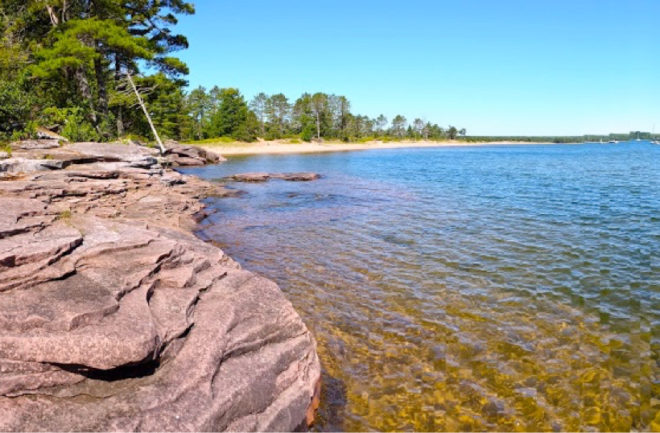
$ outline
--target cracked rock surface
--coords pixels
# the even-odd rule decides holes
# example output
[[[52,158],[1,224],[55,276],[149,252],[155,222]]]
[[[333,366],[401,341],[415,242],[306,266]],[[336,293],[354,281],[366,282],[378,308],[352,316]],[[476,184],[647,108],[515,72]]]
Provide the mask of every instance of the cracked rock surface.
[[[150,152],[122,153],[122,149],[110,149],[93,157],[86,146],[71,145],[78,157],[88,152],[90,157],[61,169],[33,172],[16,179],[0,181],[0,399],[0,431],[152,431],[293,430],[310,422],[317,401],[320,368],[313,337],[275,283],[242,269],[220,250],[189,233],[204,208],[198,199],[211,195],[230,195],[232,190],[159,167]]]

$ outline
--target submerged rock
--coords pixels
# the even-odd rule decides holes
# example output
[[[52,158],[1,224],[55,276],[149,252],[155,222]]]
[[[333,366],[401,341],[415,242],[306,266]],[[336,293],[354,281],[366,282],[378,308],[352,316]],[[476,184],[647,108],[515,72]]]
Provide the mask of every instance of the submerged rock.
[[[237,182],[264,182],[273,179],[279,179],[287,181],[310,181],[318,179],[321,177],[319,174],[310,172],[292,173],[271,173],[257,172],[255,173],[249,173],[235,174],[224,179],[227,180]]]
[[[237,182],[263,182],[268,181],[271,177],[269,173],[245,173],[241,174],[237,174],[231,176],[225,179]]]
[[[275,283],[244,270],[216,247],[189,234],[203,208],[200,197],[233,194],[232,190],[150,164],[131,164],[148,158],[144,154],[123,156],[91,145],[80,147],[102,159],[119,161],[71,165],[61,170],[31,173],[19,180],[0,181],[0,331],[0,431],[50,430],[65,431],[151,431],[292,430],[309,421],[318,402],[320,368],[313,337]]]
[[[277,179],[281,179],[287,181],[310,181],[319,179],[321,177],[319,174],[310,172],[302,172],[300,173],[289,173],[275,174],[271,174],[271,178]]]

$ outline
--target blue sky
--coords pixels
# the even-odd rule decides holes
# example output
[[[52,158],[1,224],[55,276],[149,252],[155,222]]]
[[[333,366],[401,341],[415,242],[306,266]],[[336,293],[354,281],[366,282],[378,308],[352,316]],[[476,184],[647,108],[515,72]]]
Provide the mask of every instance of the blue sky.
[[[269,94],[283,92],[293,101],[302,93],[320,91],[344,95],[352,102],[352,112],[371,116],[403,114],[410,120],[418,117],[444,125],[464,126],[470,135],[564,135],[626,131],[660,129],[660,0],[546,0],[457,0],[453,1],[427,0],[193,0],[197,13],[192,16],[182,17],[176,30],[188,37],[191,48],[177,54],[190,66],[189,86],[238,87],[248,100],[260,90]]]

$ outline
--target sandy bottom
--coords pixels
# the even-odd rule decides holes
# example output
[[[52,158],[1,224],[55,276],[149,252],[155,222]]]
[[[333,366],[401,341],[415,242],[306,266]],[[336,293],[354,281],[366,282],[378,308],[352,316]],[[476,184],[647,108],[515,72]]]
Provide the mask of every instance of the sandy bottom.
[[[360,143],[326,142],[321,143],[313,142],[309,143],[305,142],[293,144],[279,141],[263,141],[255,143],[207,143],[198,145],[203,148],[226,156],[235,155],[272,154],[307,153],[328,152],[362,150],[377,149],[410,148],[433,147],[460,147],[506,145],[518,145],[549,144],[551,143],[509,142],[478,142],[446,141],[442,142],[430,141],[413,141],[383,142],[379,141]]]

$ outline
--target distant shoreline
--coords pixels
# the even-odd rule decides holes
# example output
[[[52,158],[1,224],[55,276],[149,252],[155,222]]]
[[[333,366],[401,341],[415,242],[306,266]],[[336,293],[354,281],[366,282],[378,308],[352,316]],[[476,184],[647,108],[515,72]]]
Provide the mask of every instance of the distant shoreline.
[[[450,147],[476,147],[506,145],[522,145],[559,144],[548,142],[518,142],[512,141],[490,142],[441,141],[414,141],[408,140],[392,142],[373,141],[361,143],[327,142],[312,142],[294,143],[279,140],[275,141],[262,141],[254,143],[243,143],[239,142],[229,143],[224,142],[191,144],[226,156],[249,155],[274,154],[317,153],[378,149],[415,148]]]

